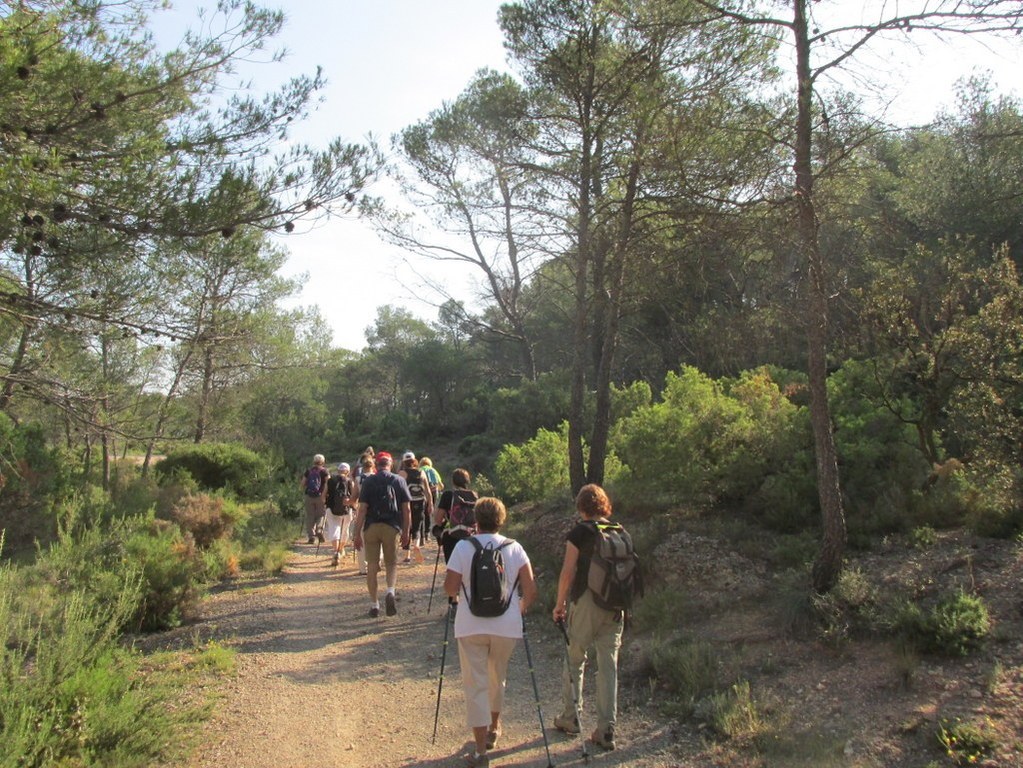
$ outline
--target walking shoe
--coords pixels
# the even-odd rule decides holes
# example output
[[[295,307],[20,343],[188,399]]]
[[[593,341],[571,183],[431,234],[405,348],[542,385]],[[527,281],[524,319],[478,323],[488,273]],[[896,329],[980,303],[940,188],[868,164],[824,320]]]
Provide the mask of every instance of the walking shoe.
[[[501,730],[488,730],[486,743],[486,747],[489,751],[497,747],[501,734]]]
[[[316,543],[314,538],[310,537],[307,541],[306,543],[308,544],[312,544]]]
[[[598,729],[594,731],[590,738],[590,741],[608,751],[616,749],[614,726],[610,725],[602,731]]]
[[[389,616],[394,616],[397,612],[395,597],[394,593],[387,593],[385,597],[386,613]]]
[[[380,610],[378,606],[372,606],[369,611],[369,616],[372,618],[377,618],[380,614]]]
[[[482,754],[478,754],[474,752],[468,756],[468,766],[471,768],[490,768],[490,761],[489,757],[486,753]]]
[[[556,729],[571,735],[575,735],[580,733],[580,728],[578,719],[574,714],[570,717],[566,717],[559,715],[554,718],[554,725]]]
[[[340,558],[339,554],[335,553],[332,559],[332,567],[337,568],[339,564],[340,560]]]

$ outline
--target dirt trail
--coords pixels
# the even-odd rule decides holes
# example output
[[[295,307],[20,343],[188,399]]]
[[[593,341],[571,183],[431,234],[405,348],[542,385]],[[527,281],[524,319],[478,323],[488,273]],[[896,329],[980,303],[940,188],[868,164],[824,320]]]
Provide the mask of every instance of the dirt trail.
[[[366,585],[350,558],[337,572],[331,568],[326,548],[296,544],[284,574],[278,579],[234,583],[206,599],[201,620],[187,630],[191,637],[216,640],[237,650],[238,676],[221,682],[215,714],[204,727],[189,768],[373,768],[465,766],[470,746],[454,637],[448,647],[436,743],[431,744],[447,607],[438,587],[430,614],[426,612],[437,549],[428,546],[424,565],[398,567],[398,616],[369,618]],[[509,669],[502,743],[492,754],[492,766],[548,766],[526,655],[520,644]],[[560,766],[583,765],[579,742],[555,731],[551,724],[558,709],[563,642],[546,617],[535,611],[528,619],[527,632],[553,764]],[[665,727],[646,722],[642,706],[620,714],[618,751],[593,755],[590,765],[662,768],[680,764],[670,756],[670,735]],[[582,724],[593,723],[593,713],[587,710]],[[591,670],[587,672],[587,690],[592,690]]]

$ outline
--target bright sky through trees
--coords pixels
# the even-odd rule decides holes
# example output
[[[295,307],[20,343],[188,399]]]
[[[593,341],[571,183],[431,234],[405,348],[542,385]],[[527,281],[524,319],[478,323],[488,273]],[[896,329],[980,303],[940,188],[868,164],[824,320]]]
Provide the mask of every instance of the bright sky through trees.
[[[336,0],[327,4],[310,0],[281,1],[288,20],[279,44],[290,52],[283,63],[254,69],[256,87],[267,88],[291,75],[323,69],[328,81],[319,110],[296,130],[295,139],[319,145],[334,136],[357,142],[372,134],[386,150],[392,135],[458,95],[477,69],[507,67],[497,17],[500,0]],[[435,320],[437,297],[428,294],[418,274],[428,273],[452,286],[451,293],[473,308],[475,304],[474,276],[447,265],[409,261],[398,249],[379,240],[370,227],[360,221],[334,219],[306,233],[296,232],[282,241],[292,254],[285,271],[289,275],[308,272],[309,278],[296,303],[318,306],[336,346],[359,350],[365,343],[364,333],[381,305],[401,306],[429,321]],[[858,62],[850,86],[861,92],[867,85],[885,85],[877,100],[889,103],[889,118],[902,125],[926,123],[938,109],[954,104],[954,85],[959,78],[990,70],[997,92],[1023,94],[1023,67],[1018,66],[1023,44],[993,48],[960,37],[941,42],[923,37],[877,47]],[[190,18],[204,2],[183,0],[175,4],[179,13]],[[381,195],[384,186],[372,190]]]

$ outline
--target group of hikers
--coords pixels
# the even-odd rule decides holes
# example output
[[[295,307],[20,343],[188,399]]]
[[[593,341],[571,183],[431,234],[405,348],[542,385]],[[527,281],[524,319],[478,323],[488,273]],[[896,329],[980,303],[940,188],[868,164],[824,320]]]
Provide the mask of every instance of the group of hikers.
[[[309,544],[331,541],[335,568],[343,560],[350,539],[369,593],[371,618],[380,617],[378,573],[385,570],[384,609],[388,617],[397,614],[396,586],[399,542],[407,563],[422,561],[428,534],[434,537],[447,566],[442,588],[448,598],[448,628],[453,621],[467,712],[466,721],[474,739],[470,766],[489,766],[489,754],[501,740],[503,703],[508,663],[519,639],[529,653],[523,618],[539,595],[530,560],[522,544],[501,534],[508,513],[502,500],[480,496],[471,488],[471,473],[461,468],[451,473],[452,488],[447,490],[429,458],[418,460],[412,451],[403,454],[400,468],[394,472],[392,455],[367,448],[359,459],[357,472],[342,462],[331,475],[320,453],[300,480],[305,499],[305,532]],[[597,722],[587,741],[607,750],[614,750],[617,703],[617,659],[628,608],[640,577],[632,541],[621,526],[611,522],[612,506],[606,491],[592,483],[579,490],[574,503],[579,519],[567,533],[552,617],[565,638],[567,650],[562,677],[562,703],[553,726],[570,735],[580,734],[583,674],[590,650],[594,649],[597,666],[595,699]],[[539,712],[539,695],[534,675],[533,683]]]

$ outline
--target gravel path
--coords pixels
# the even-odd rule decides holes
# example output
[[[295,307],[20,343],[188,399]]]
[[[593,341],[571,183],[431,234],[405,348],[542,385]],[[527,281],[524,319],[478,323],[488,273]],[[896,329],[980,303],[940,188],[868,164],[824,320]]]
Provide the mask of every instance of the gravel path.
[[[448,647],[436,742],[431,744],[447,609],[438,583],[444,578],[442,562],[431,613],[426,613],[437,549],[428,546],[425,565],[398,567],[398,616],[371,619],[365,582],[350,559],[338,570],[331,569],[327,549],[296,544],[281,578],[238,582],[210,596],[204,603],[201,621],[187,630],[194,637],[216,640],[237,650],[238,675],[221,682],[215,713],[198,739],[199,745],[188,765],[192,768],[375,768],[465,766],[472,743],[466,726],[457,652],[453,639]],[[526,655],[521,645],[516,651],[509,671],[502,743],[492,753],[492,766],[548,766]],[[555,731],[551,724],[558,709],[563,642],[546,617],[535,612],[528,618],[527,631],[552,761],[556,766],[583,765],[579,742]],[[644,721],[641,706],[620,715],[618,751],[593,755],[590,765],[654,768],[677,765],[670,756],[670,735],[664,726]],[[592,712],[584,716],[584,724],[593,722]],[[592,679],[588,670],[587,690],[592,690]]]

